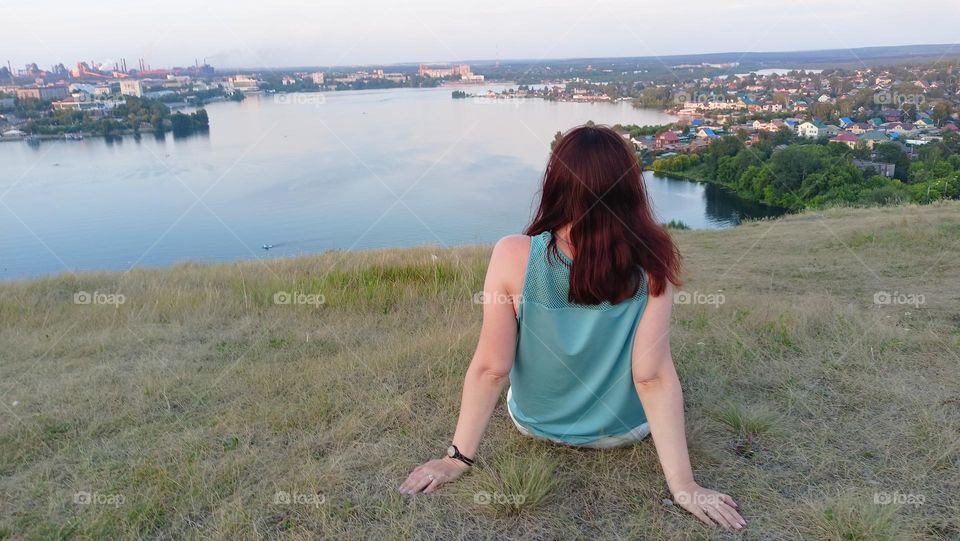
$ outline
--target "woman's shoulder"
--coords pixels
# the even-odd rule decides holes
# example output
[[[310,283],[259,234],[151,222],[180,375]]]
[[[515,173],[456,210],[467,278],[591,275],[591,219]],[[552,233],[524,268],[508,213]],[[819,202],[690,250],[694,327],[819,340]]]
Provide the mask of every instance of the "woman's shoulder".
[[[498,275],[506,282],[510,284],[512,289],[519,289],[525,272],[530,251],[532,237],[520,234],[504,236],[495,245],[490,260],[489,270]]]
[[[503,237],[495,244],[494,249],[495,254],[499,252],[504,255],[513,255],[526,254],[529,250],[532,239],[530,236],[521,234],[514,234]]]
[[[491,265],[510,267],[515,267],[518,263],[525,265],[530,251],[532,237],[520,234],[506,236],[502,238],[495,244],[491,258]]]

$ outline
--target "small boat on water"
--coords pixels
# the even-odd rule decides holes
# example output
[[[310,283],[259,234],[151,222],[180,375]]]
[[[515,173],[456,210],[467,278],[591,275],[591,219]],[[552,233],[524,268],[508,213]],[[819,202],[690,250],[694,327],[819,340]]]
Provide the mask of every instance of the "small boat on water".
[[[274,247],[274,245],[270,244],[264,244],[262,247],[263,250],[268,250]]]
[[[79,133],[67,133],[65,134],[64,135],[64,139],[67,140],[77,141],[78,140],[83,140],[83,135]]]

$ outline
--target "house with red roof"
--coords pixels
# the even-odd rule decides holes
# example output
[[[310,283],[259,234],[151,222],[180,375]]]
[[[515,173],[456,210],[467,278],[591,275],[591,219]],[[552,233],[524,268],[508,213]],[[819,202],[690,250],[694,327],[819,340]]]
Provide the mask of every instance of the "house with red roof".
[[[853,150],[859,140],[858,137],[850,133],[844,132],[830,139],[830,142],[840,143],[846,145]]]
[[[679,136],[675,132],[671,131],[666,131],[656,135],[655,142],[656,149],[664,149],[670,146],[675,145],[679,143]]]

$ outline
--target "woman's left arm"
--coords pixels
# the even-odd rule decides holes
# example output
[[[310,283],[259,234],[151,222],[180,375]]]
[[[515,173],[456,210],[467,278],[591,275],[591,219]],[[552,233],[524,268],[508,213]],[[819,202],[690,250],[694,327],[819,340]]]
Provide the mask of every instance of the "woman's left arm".
[[[517,296],[516,277],[524,275],[522,265],[529,248],[529,237],[514,235],[500,240],[493,249],[485,280],[483,296],[483,321],[477,348],[465,376],[459,417],[453,441],[462,454],[470,458],[475,458],[481,439],[514,363],[517,335],[517,322],[513,303]],[[429,461],[414,469],[399,489],[401,493],[410,494],[419,492],[430,493],[443,484],[457,478],[469,468],[460,460],[444,457]]]
[[[669,285],[660,296],[650,297],[638,327],[634,343],[632,372],[635,385],[647,416],[654,442],[668,486],[677,503],[707,524],[718,524],[727,528],[741,529],[746,523],[737,510],[737,503],[728,495],[702,487],[695,482],[689,458],[685,434],[682,390],[670,351],[669,331],[673,300],[673,287]]]

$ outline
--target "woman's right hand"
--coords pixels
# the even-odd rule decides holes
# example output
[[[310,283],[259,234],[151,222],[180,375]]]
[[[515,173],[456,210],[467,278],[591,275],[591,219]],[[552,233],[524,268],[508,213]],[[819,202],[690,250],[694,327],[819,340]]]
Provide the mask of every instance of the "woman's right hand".
[[[702,487],[695,482],[691,483],[674,491],[674,502],[689,512],[705,523],[711,525],[719,525],[727,528],[742,529],[747,523],[737,511],[738,504],[728,495]]]

